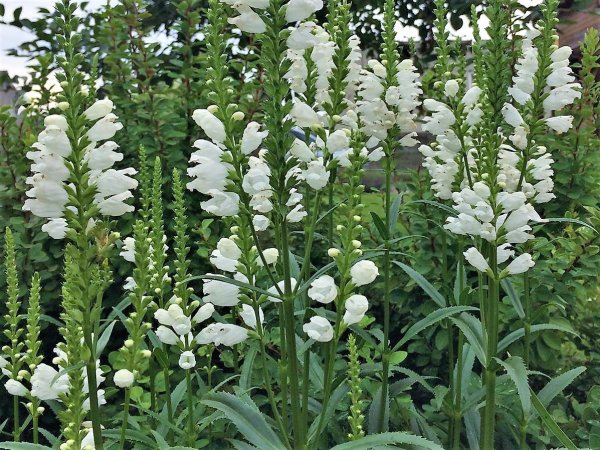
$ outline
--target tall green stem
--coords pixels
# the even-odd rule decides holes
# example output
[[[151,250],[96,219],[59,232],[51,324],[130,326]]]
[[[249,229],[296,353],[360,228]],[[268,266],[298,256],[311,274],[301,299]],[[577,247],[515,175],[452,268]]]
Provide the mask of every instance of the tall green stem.
[[[131,393],[131,389],[125,389],[125,394],[123,412],[123,417],[120,436],[120,442],[119,449],[124,450],[125,446],[125,437],[127,426],[129,414],[130,398]]]
[[[15,442],[19,442],[20,438],[20,429],[19,406],[19,401],[18,396],[13,396],[13,418],[14,422],[13,439]]]
[[[388,409],[389,383],[390,349],[389,337],[390,331],[390,302],[391,294],[390,290],[391,272],[390,244],[387,238],[385,244],[384,263],[384,317],[383,332],[384,336],[382,350],[382,371],[381,376],[382,380],[380,409],[378,413],[379,432],[387,431],[386,410]],[[385,223],[388,228],[390,227],[391,193],[391,163],[389,156],[386,162],[385,193]]]
[[[301,424],[302,413],[300,403],[300,396],[296,342],[294,307],[294,299],[291,282],[290,261],[289,247],[287,239],[288,233],[285,216],[281,222],[281,240],[283,256],[284,286],[284,299],[283,303],[287,351],[290,377],[289,375],[288,380],[290,387],[290,402],[294,435],[294,448],[300,449],[304,448],[304,438],[302,435],[303,428]]]
[[[185,371],[185,375],[187,391],[188,420],[188,445],[193,448],[195,444],[196,440],[195,430],[194,411],[194,404],[192,384],[191,371],[189,369]]]
[[[485,405],[481,433],[481,446],[482,450],[494,450],[495,412],[496,378],[496,364],[495,359],[497,355],[498,335],[499,320],[498,315],[499,292],[500,288],[498,276],[496,246],[490,246],[489,257],[490,266],[492,270],[493,276],[488,277],[489,281],[488,303],[487,303],[485,323],[486,347],[485,390]]]

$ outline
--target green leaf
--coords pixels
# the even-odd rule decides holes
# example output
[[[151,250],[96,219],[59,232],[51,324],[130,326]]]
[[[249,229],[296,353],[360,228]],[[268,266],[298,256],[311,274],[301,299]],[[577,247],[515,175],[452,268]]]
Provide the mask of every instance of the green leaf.
[[[543,223],[561,223],[563,222],[570,223],[586,227],[594,231],[595,233],[600,234],[600,232],[594,227],[590,224],[581,220],[577,219],[570,218],[566,218],[562,217],[564,218],[549,218]]]
[[[228,439],[228,440],[233,446],[236,450],[258,450],[257,447],[251,445],[245,442],[233,439]]]
[[[390,432],[386,433],[370,435],[357,440],[338,445],[329,450],[366,450],[389,444],[403,444],[419,446],[424,449],[433,450],[443,450],[443,447],[422,437],[402,432]]]
[[[435,310],[428,315],[423,319],[422,319],[410,327],[399,342],[394,347],[394,349],[399,348],[422,331],[432,325],[455,314],[462,313],[469,311],[476,311],[478,308],[466,306],[451,306]]]
[[[380,235],[383,239],[388,240],[389,238],[389,233],[383,221],[375,212],[370,212],[371,216],[373,220],[373,222],[375,226],[379,232]]]
[[[531,397],[528,383],[527,372],[523,359],[517,356],[512,356],[504,361],[498,358],[495,359],[504,367],[512,381],[514,382],[521,402],[523,413],[525,418],[528,418],[531,412]]]
[[[243,436],[252,444],[263,450],[284,450],[285,446],[277,435],[268,424],[265,418],[259,410],[231,394],[222,392],[209,395],[202,403],[210,407],[220,411],[235,425]]]
[[[396,223],[398,221],[399,213],[402,201],[402,194],[396,195],[392,204],[390,208],[388,228],[388,235],[391,236],[394,234]]]
[[[238,281],[228,277],[219,275],[202,275],[190,277],[184,280],[183,279],[183,283],[188,283],[195,280],[214,280],[238,286],[246,289],[251,290],[260,294],[265,295],[276,298],[280,300],[284,300],[275,292],[275,293],[268,292],[268,291],[246,283]]]
[[[586,368],[582,366],[568,371],[554,378],[548,382],[544,388],[539,391],[538,397],[541,403],[546,407],[548,407],[551,401],[570,384],[572,383],[574,379],[584,372]]]
[[[520,299],[509,280],[505,278],[500,281],[502,287],[509,298],[517,314],[520,319],[525,319],[525,313]]]
[[[579,450],[564,432],[557,424],[541,402],[533,390],[530,388],[532,404],[536,410],[544,424],[565,447],[568,450]]]
[[[52,450],[52,448],[38,444],[27,443],[11,442],[4,442],[0,444],[0,449],[17,450]]]
[[[438,290],[432,285],[420,274],[410,267],[403,263],[397,261],[393,261],[396,265],[403,269],[428,295],[432,298],[432,300],[442,308],[446,306],[446,300]]]
[[[97,343],[96,348],[97,355],[101,355],[108,342],[109,341],[114,327],[116,323],[116,319],[115,321],[110,322],[104,331],[101,335]]]
[[[395,365],[399,364],[405,360],[408,354],[406,351],[394,351],[390,356],[390,357],[389,361],[391,365]]]
[[[433,206],[446,212],[453,216],[457,216],[458,212],[452,208],[448,206],[441,203],[429,200],[418,200],[407,203],[406,205],[415,204],[427,204],[425,205]]]
[[[245,353],[240,375],[239,386],[243,389],[248,391],[251,387],[252,375],[252,371],[254,364],[255,358],[257,354],[257,349],[254,345],[249,351]]]
[[[466,338],[480,363],[485,367],[486,365],[486,358],[484,348],[485,348],[481,322],[475,317],[467,313],[463,313],[458,317],[451,318],[452,322],[460,329]]]
[[[503,338],[498,344],[498,353],[504,350],[513,343],[524,336],[525,333],[524,328],[521,328],[512,332],[508,335]],[[532,333],[545,330],[556,330],[565,332],[577,335],[573,330],[567,327],[561,325],[555,324],[538,324],[531,326],[530,332]]]

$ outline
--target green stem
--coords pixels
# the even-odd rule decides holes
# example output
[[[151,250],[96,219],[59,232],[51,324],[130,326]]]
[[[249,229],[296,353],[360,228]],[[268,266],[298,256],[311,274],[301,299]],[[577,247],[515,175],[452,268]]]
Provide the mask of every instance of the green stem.
[[[103,445],[101,431],[101,415],[98,402],[97,391],[97,383],[96,372],[97,368],[96,363],[96,356],[94,351],[91,351],[91,355],[86,368],[88,383],[88,387],[90,406],[90,414],[95,447],[96,450],[103,450]],[[93,346],[89,348],[92,350]]]
[[[290,386],[290,402],[294,435],[294,448],[304,448],[305,443],[305,439],[302,435],[303,428],[301,424],[302,414],[300,402],[300,396],[296,342],[294,307],[294,297],[292,292],[290,266],[290,256],[287,237],[288,235],[287,224],[285,216],[281,222],[281,238],[283,258],[284,286],[284,299],[283,303],[286,341],[289,369],[290,367],[290,376],[287,378]]]
[[[524,362],[526,367],[529,368],[530,358],[531,332],[531,314],[530,281],[529,270],[523,274],[524,286],[524,298],[525,308],[524,327]]]
[[[19,403],[18,396],[13,396],[13,411],[14,425],[13,438],[15,442],[19,442],[20,440],[20,428],[19,407]]]
[[[454,410],[452,430],[453,434],[452,449],[455,450],[460,450],[460,441],[462,421],[462,382],[463,360],[463,356],[464,336],[459,330],[458,341],[457,370],[455,380],[455,394],[453,404]]]
[[[384,317],[383,332],[384,336],[383,341],[381,359],[382,357],[382,368],[381,379],[382,383],[380,409],[378,413],[379,425],[379,432],[387,431],[386,412],[388,405],[389,388],[390,344],[389,340],[390,328],[391,272],[391,264],[389,239],[386,239],[385,245],[384,264]],[[391,180],[392,170],[391,157],[386,157],[385,185],[385,226],[388,227],[388,233],[391,233],[390,226],[391,202]]]
[[[125,446],[125,437],[127,426],[129,414],[130,398],[131,393],[131,389],[127,388],[125,391],[123,417],[120,436],[120,442],[119,449],[124,450]]]
[[[188,416],[188,444],[190,447],[194,447],[196,440],[195,430],[194,413],[194,406],[192,385],[191,370],[186,370],[185,374],[187,390]]]
[[[492,245],[489,252],[490,256],[488,260],[494,276],[489,276],[489,283],[488,302],[486,314],[485,327],[487,341],[486,345],[485,392],[485,405],[481,433],[481,440],[482,450],[494,450],[495,414],[496,378],[496,364],[495,359],[497,355],[498,333],[498,313],[499,291],[500,287],[498,277],[496,247]]]

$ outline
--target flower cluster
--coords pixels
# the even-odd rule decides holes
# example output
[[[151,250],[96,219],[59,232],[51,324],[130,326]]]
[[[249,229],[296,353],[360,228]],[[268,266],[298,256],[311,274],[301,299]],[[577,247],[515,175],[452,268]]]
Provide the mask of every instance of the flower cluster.
[[[492,274],[490,258],[494,257],[493,266],[508,263],[499,276],[527,272],[535,263],[528,252],[517,256],[514,246],[533,239],[532,224],[544,222],[533,205],[548,202],[553,198],[553,160],[545,147],[537,144],[536,139],[548,128],[560,134],[571,128],[572,116],[551,116],[553,112],[571,104],[581,94],[568,65],[570,49],[553,47],[549,57],[544,57],[535,45],[542,32],[529,29],[522,40],[521,55],[516,65],[512,85],[507,92],[514,103],[506,102],[501,111],[505,125],[492,134],[499,144],[491,150],[481,136],[489,123],[485,123],[486,98],[479,87],[474,85],[461,95],[462,87],[460,80],[448,80],[444,86],[445,102],[429,99],[423,105],[431,114],[425,121],[424,129],[436,136],[434,144],[420,148],[432,179],[432,187],[439,199],[452,199],[456,217],[448,217],[445,228],[454,233],[479,239],[493,247],[488,257],[484,257],[479,248],[471,247],[463,254],[471,265],[480,271]]]
[[[93,203],[102,215],[120,216],[134,209],[124,201],[132,197],[131,190],[137,188],[137,181],[130,177],[137,172],[132,168],[117,170],[112,168],[115,163],[123,159],[123,155],[116,151],[118,145],[110,140],[122,126],[117,120],[117,116],[112,113],[114,103],[107,99],[95,101],[82,115],[90,126],[82,139],[86,146],[83,152],[83,161],[74,161],[72,143],[69,138],[69,125],[64,115],[49,115],[44,120],[45,129],[39,134],[37,142],[33,144],[34,150],[27,153],[27,158],[33,161],[31,168],[33,175],[26,180],[31,187],[27,192],[27,198],[22,209],[49,221],[41,228],[55,239],[64,239],[69,228],[65,215],[65,209],[76,210],[71,198],[77,188],[74,184],[73,171],[77,165],[83,164],[89,172],[88,184],[94,193]],[[94,226],[92,221],[87,226]]]

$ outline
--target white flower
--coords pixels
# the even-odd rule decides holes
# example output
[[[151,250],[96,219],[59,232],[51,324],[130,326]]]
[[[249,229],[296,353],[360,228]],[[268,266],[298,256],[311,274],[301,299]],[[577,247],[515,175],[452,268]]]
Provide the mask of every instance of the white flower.
[[[318,38],[312,33],[318,26],[313,22],[303,22],[297,27],[292,30],[286,42],[287,47],[292,50],[299,51],[303,51],[312,47],[318,43]]]
[[[286,8],[286,13],[285,18],[287,22],[296,22],[304,20],[311,16],[314,12],[321,10],[323,7],[323,0],[290,0]]]
[[[114,163],[123,160],[123,153],[113,151],[119,147],[114,141],[107,141],[98,147],[93,146],[90,150],[86,152],[85,157],[89,169],[94,170],[104,170],[108,169],[114,165]]]
[[[28,394],[29,392],[27,388],[20,382],[14,379],[10,379],[5,383],[5,387],[9,394],[15,396],[24,396]]]
[[[453,98],[457,95],[460,87],[457,81],[458,80],[449,80],[445,83],[444,90],[445,96]]]
[[[344,130],[337,130],[329,135],[327,139],[327,148],[331,154],[343,150],[347,149],[350,145],[350,141],[348,136]]]
[[[214,305],[211,303],[205,303],[205,304],[201,306],[191,320],[195,323],[200,323],[210,318],[214,312],[215,310]]]
[[[351,273],[352,281],[355,286],[361,286],[366,285],[372,283],[379,274],[377,266],[371,261],[367,260],[362,260],[353,265],[350,272]]]
[[[307,216],[307,212],[303,210],[303,205],[299,204],[295,206],[293,210],[288,213],[286,217],[287,221],[291,223],[295,223],[300,222],[303,218]]]
[[[305,142],[299,139],[295,139],[290,150],[290,154],[297,158],[299,160],[303,162],[307,162],[311,161],[314,157],[314,153],[313,153]]]
[[[307,164],[307,169],[302,171],[303,177],[309,186],[315,190],[319,190],[326,186],[329,180],[330,175],[324,166],[322,158],[318,159]]]
[[[277,283],[277,287],[273,286],[270,287],[267,291],[272,294],[278,295],[279,291],[284,292],[285,292],[285,280],[282,280]],[[297,282],[296,278],[291,278],[290,281],[290,286],[292,291],[296,288]],[[278,298],[274,297],[268,297],[269,300],[274,303],[280,303],[282,300]]]
[[[321,122],[317,114],[310,106],[300,100],[295,101],[291,110],[290,115],[294,121],[297,126],[303,128],[309,128],[315,125],[321,125]]]
[[[88,108],[83,113],[88,120],[92,121],[97,120],[104,117],[110,113],[113,109],[114,105],[112,101],[106,98],[101,100],[98,100]]]
[[[57,377],[59,372],[49,365],[42,363],[36,367],[31,378],[31,394],[35,397],[41,400],[56,400],[61,395],[68,392],[69,388],[69,383],[68,374],[63,374]]]
[[[242,311],[240,312],[240,316],[246,325],[251,328],[256,329],[257,324],[255,311],[253,307],[244,303],[242,306]],[[264,314],[263,310],[259,306],[258,310],[260,322],[262,324],[264,320]]]
[[[512,275],[518,274],[526,272],[535,265],[535,263],[532,258],[530,254],[524,253],[513,260],[505,269],[506,272]]]
[[[310,322],[303,325],[303,330],[310,338],[315,340],[319,342],[330,342],[333,338],[334,332],[333,328],[328,320],[322,317],[318,316],[313,316],[310,320]]]
[[[215,323],[209,325],[200,332],[196,337],[196,341],[200,344],[204,344],[213,343],[216,347],[222,344],[226,346],[232,346],[240,343],[247,339],[248,335],[248,331],[244,328],[236,325],[219,323]]]
[[[155,332],[155,333],[161,342],[168,345],[176,345],[179,341],[178,337],[173,330],[163,325],[160,325]]]
[[[216,189],[211,189],[206,193],[212,197],[210,200],[201,203],[201,207],[208,212],[217,216],[226,217],[237,215],[239,212],[239,196],[234,193],[221,191]]]
[[[134,382],[134,374],[130,371],[126,369],[119,369],[114,375],[113,379],[116,386],[120,388],[128,388],[132,386]]]
[[[224,257],[231,259],[237,260],[241,257],[242,253],[238,246],[233,239],[229,238],[221,238],[217,244],[217,248]]]
[[[59,128],[63,131],[67,131],[68,127],[68,123],[66,117],[62,115],[61,115],[53,114],[55,115],[50,115],[44,118],[44,125],[45,127],[49,127],[54,126]]]
[[[278,249],[274,248],[268,248],[263,251],[263,255],[268,265],[271,265],[276,263],[278,259],[279,255],[279,253]],[[257,263],[259,266],[263,266],[262,260],[259,256],[257,259]]]
[[[42,225],[41,229],[54,239],[64,239],[66,233],[69,229],[67,225],[68,225],[66,219],[62,218],[57,218],[55,219],[50,219],[46,224]]]
[[[203,290],[205,295],[202,300],[206,303],[212,303],[213,305],[226,307],[227,306],[236,306],[239,302],[239,287],[230,283],[218,280],[205,279],[204,281]]]
[[[196,359],[194,353],[190,351],[184,351],[180,356],[179,361],[178,363],[181,368],[187,370],[194,368],[196,364]]]
[[[336,298],[338,293],[338,289],[333,278],[328,275],[323,275],[311,282],[311,286],[308,290],[308,295],[311,299],[321,303],[327,304],[332,302]]]
[[[356,294],[351,296],[346,300],[345,305],[346,310],[343,317],[343,321],[348,325],[360,322],[363,318],[369,306],[366,296]]]
[[[214,143],[219,144],[223,143],[226,138],[225,128],[220,119],[219,119],[206,109],[198,109],[193,112],[192,117],[196,124],[202,128],[205,133]]]
[[[473,85],[464,95],[461,101],[465,106],[471,106],[477,103],[482,92],[481,88],[475,85]]]
[[[507,123],[513,127],[517,127],[523,124],[523,120],[520,114],[516,108],[512,104],[506,103],[502,109],[502,113],[504,118]]]
[[[545,121],[549,128],[550,128],[557,133],[560,134],[567,132],[572,126],[573,120],[573,116],[555,116],[557,117],[546,118]]]
[[[242,187],[247,194],[252,195],[268,192],[270,193],[270,176],[271,172],[269,167],[266,162],[257,158],[251,157],[249,162],[250,166],[249,170],[246,173],[243,178]]]
[[[228,23],[234,25],[244,32],[249,33],[262,33],[266,31],[266,26],[259,14],[255,12],[246,4],[236,2],[235,7],[239,13],[239,15],[233,18],[228,18]]]
[[[255,215],[252,220],[253,224],[254,227],[256,231],[265,231],[268,227],[270,223],[269,219],[266,216],[262,215]]]
[[[95,197],[98,202],[107,197],[120,194],[126,191],[135,189],[138,185],[138,181],[131,177],[138,172],[132,168],[120,169],[122,170],[109,169],[103,172],[95,179],[91,177],[95,182],[98,192]]]
[[[117,121],[118,117],[114,113],[109,113],[96,122],[88,131],[87,134],[88,137],[91,142],[97,142],[105,140],[110,139],[114,136],[116,132],[123,128],[123,125]]]
[[[125,191],[125,192],[118,194],[112,196],[99,201],[97,205],[99,209],[101,214],[115,217],[124,215],[125,213],[134,211],[134,206],[126,204],[124,201],[134,196],[130,191]]]
[[[243,134],[241,145],[241,151],[247,155],[251,153],[257,149],[261,145],[263,140],[268,136],[268,131],[260,132],[260,125],[256,122],[250,122],[246,127]]]
[[[474,246],[462,253],[467,261],[480,272],[486,272],[491,271],[488,263],[482,254]]]
[[[71,145],[68,137],[65,131],[57,126],[52,125],[45,128],[38,136],[38,141],[48,152],[56,154],[62,157],[68,157],[72,151]]]

